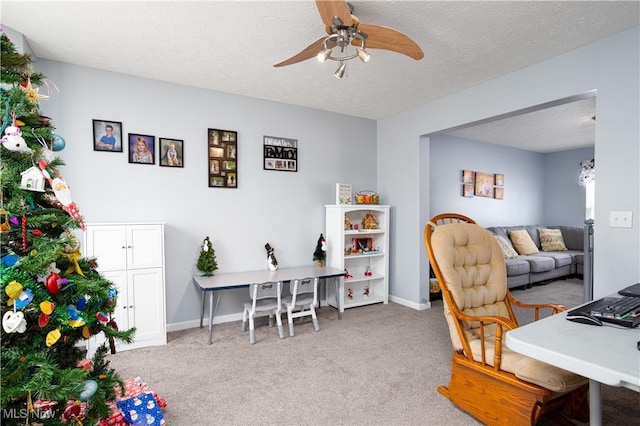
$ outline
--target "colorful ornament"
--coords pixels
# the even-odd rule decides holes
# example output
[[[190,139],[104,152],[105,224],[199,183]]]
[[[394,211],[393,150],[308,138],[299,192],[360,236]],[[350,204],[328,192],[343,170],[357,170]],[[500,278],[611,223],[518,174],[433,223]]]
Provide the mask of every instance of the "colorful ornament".
[[[50,347],[54,344],[60,339],[61,335],[60,329],[56,329],[49,332],[46,337],[46,344],[49,348]]]
[[[36,105],[36,109],[40,107],[40,100],[44,100],[49,99],[49,95],[39,94],[39,88],[34,88],[29,77],[27,83],[20,86],[27,98],[30,102]]]
[[[85,339],[89,339],[91,336],[91,330],[89,326],[87,325],[85,325],[82,330],[82,335]]]
[[[64,138],[59,135],[52,133],[51,135],[53,140],[52,143],[52,147],[53,151],[60,151],[64,149],[66,145],[66,140],[65,142]]]
[[[86,380],[84,383],[84,387],[82,392],[80,393],[80,397],[81,401],[85,402],[89,400],[96,392],[98,388],[98,385],[96,381],[92,380]]]
[[[52,302],[48,301],[42,301],[39,306],[43,314],[50,315],[53,311],[55,307],[55,306]]]
[[[14,111],[12,112],[13,124],[5,129],[5,135],[0,139],[0,143],[7,149],[11,151],[25,153],[32,153],[32,151],[27,145],[25,140],[23,139],[21,129],[17,125]]]
[[[16,299],[22,293],[23,289],[23,288],[22,284],[14,280],[14,281],[9,282],[9,283],[5,288],[5,292],[10,299]],[[7,304],[9,305],[10,306],[14,303],[12,302]]]
[[[27,306],[33,299],[33,295],[30,289],[27,289],[23,290],[19,297],[15,299],[14,304],[15,308],[19,310],[21,310]]]
[[[109,317],[105,314],[102,312],[96,312],[96,317],[100,323],[105,324],[107,324],[109,320]]]
[[[5,267],[10,267],[14,266],[17,262],[19,258],[20,257],[16,254],[12,252],[10,252],[10,253],[0,258],[0,263]]]
[[[50,320],[50,315],[41,312],[38,318],[38,324],[40,328],[43,328],[47,326]]]
[[[2,325],[5,332],[10,333],[16,333],[14,332],[23,333],[26,331],[26,322],[22,311],[7,311],[4,315],[2,321]]]
[[[65,278],[61,278],[56,272],[51,272],[46,281],[45,285],[50,294],[54,295],[58,294],[63,285],[68,283],[68,280]]]
[[[76,308],[76,306],[72,305],[68,305],[66,311],[69,316],[69,318],[67,322],[68,325],[75,328],[80,327],[86,324],[86,323],[80,316]]]
[[[32,165],[30,168],[22,172],[21,173],[21,181],[20,188],[27,190],[40,192],[44,192],[45,180],[40,169]]]
[[[45,178],[49,183],[58,201],[63,205],[63,209],[73,218],[77,221],[84,231],[85,226],[81,216],[80,217],[79,209],[76,203],[72,201],[70,190],[65,182],[56,170],[52,168],[56,178],[52,178],[47,169],[49,162],[44,159],[39,161],[39,166]]]

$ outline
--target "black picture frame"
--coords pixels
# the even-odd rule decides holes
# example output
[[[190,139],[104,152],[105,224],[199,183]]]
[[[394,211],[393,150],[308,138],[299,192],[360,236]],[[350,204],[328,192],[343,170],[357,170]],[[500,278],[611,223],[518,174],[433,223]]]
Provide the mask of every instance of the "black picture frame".
[[[263,166],[263,170],[270,170],[292,172],[298,172],[298,140],[280,137],[268,136],[263,136],[263,157],[264,155]]]
[[[214,129],[209,128],[208,133],[207,153],[208,159],[208,186],[218,188],[238,188],[238,145],[237,132],[228,130]]]
[[[159,138],[159,166],[182,168],[184,167],[184,140],[165,138]]]
[[[132,133],[128,133],[129,163],[136,164],[155,165],[155,136]],[[140,148],[144,142],[146,146],[146,150]],[[138,150],[136,150],[136,146],[138,146]]]
[[[93,129],[93,150],[103,152],[123,152],[122,126],[122,122],[110,120],[92,119]],[[111,137],[113,143],[109,143]],[[111,135],[108,134],[109,130],[111,130]]]

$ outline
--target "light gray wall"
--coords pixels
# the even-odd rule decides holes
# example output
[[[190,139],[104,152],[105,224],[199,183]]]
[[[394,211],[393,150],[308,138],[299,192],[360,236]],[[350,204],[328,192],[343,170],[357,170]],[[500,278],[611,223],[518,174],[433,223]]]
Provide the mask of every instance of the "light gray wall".
[[[391,286],[393,296],[418,303],[428,298],[428,268],[423,241],[423,228],[429,217],[429,191],[423,189],[430,184],[423,169],[429,167],[428,150],[420,145],[429,143],[428,135],[450,128],[597,90],[597,122],[595,140],[598,178],[596,182],[594,273],[594,297],[600,297],[640,280],[640,235],[638,223],[640,210],[640,86],[638,77],[640,60],[639,28],[635,27],[581,48],[379,121],[378,126],[378,189],[394,208],[391,242]],[[632,211],[635,225],[629,229],[608,227],[610,211]]]
[[[86,222],[130,222],[161,221],[166,223],[166,277],[167,323],[194,326],[199,315],[199,295],[191,278],[204,236],[211,236],[220,272],[267,269],[264,243],[270,242],[282,267],[312,264],[312,257],[319,234],[325,230],[325,204],[335,204],[335,183],[351,183],[354,189],[376,189],[376,122],[369,120],[133,77],[39,59],[35,66],[61,89],[42,105],[42,113],[51,117],[57,133],[66,139],[66,148],[58,153],[67,165],[60,171],[68,184]],[[129,164],[126,147],[123,153],[93,151],[92,119],[121,121],[125,133],[137,133],[184,140],[184,169],[154,166]],[[238,131],[238,189],[209,188],[207,184],[207,128]],[[264,135],[298,139],[299,169],[298,173],[263,170],[262,144]],[[246,298],[246,289],[224,292],[217,306],[218,320],[241,313],[241,300]]]
[[[429,196],[430,204],[420,207],[429,210],[429,218],[444,212],[457,212],[471,217],[484,227],[539,224],[552,225],[583,225],[585,210],[585,189],[577,186],[579,163],[594,156],[594,148],[584,148],[544,154],[446,135],[447,134],[430,135]],[[466,198],[461,196],[461,170],[469,170],[487,173],[500,173],[505,175],[504,200],[499,200],[480,197]]]
[[[544,156],[538,153],[446,135],[432,135],[430,139],[431,160],[428,168],[430,172],[429,201],[429,217],[446,212],[454,212],[463,214],[472,218],[483,227],[531,224],[543,223],[543,205],[544,191],[543,182]],[[499,200],[483,197],[466,198],[461,196],[462,191],[461,176],[462,170],[469,170],[491,174],[500,173],[505,175],[504,200]]]
[[[543,219],[542,224],[549,225],[574,225],[583,226],[585,218],[586,188],[577,186],[577,179],[580,169],[580,162],[594,158],[594,148],[582,148],[546,154],[544,156],[544,184]]]

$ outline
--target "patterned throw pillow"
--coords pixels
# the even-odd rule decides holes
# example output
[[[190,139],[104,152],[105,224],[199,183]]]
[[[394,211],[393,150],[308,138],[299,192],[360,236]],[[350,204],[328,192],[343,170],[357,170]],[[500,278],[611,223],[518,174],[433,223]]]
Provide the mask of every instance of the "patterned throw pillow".
[[[564,251],[568,250],[563,239],[562,232],[558,229],[554,229],[538,228],[538,233],[542,250],[543,251]]]
[[[517,258],[518,254],[513,247],[504,237],[496,235],[494,235],[495,238],[502,251],[503,255],[505,259],[510,259]]]
[[[518,254],[522,255],[526,255],[539,253],[538,249],[531,237],[525,229],[520,230],[509,231],[509,237],[512,243]]]

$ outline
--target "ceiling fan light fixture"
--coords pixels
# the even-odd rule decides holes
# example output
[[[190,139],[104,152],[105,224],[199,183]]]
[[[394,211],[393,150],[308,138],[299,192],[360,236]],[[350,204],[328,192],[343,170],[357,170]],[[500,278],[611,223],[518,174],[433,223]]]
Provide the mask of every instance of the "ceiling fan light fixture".
[[[317,57],[318,61],[323,62],[324,62],[330,57],[332,50],[333,49],[325,48],[318,53]]]
[[[346,71],[346,62],[342,61],[341,61],[339,66],[335,73],[334,74],[336,78],[341,79],[342,79]]]
[[[362,62],[366,63],[370,60],[371,56],[370,55],[366,50],[361,48],[357,48],[358,56],[361,60]]]

